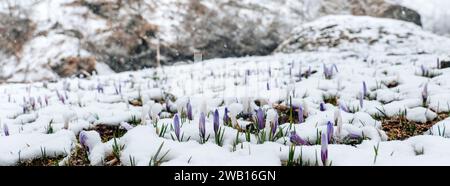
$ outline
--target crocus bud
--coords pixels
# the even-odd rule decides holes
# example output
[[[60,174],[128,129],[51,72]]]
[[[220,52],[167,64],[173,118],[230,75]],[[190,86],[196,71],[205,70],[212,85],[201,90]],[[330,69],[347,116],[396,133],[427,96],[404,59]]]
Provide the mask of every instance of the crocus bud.
[[[334,132],[334,128],[332,123],[329,121],[327,124],[327,131],[328,143],[331,143],[333,136]]]
[[[6,123],[3,125],[3,129],[5,136],[9,136],[10,134],[9,133],[9,129],[7,124]]]
[[[322,132],[321,139],[321,159],[324,166],[327,164],[328,156],[328,141],[327,134],[324,132]]]
[[[188,119],[192,121],[193,120],[192,107],[190,102],[189,100],[186,106],[187,116]]]
[[[303,107],[301,106],[299,106],[298,113],[298,117],[299,123],[303,123],[304,121],[304,114]]]
[[[261,129],[259,130],[264,129],[265,125],[264,120],[264,113],[262,109],[260,108],[259,108],[256,113],[257,123],[258,121],[258,128]]]
[[[205,126],[206,120],[205,122],[206,118],[205,115],[202,111],[202,113],[200,113],[199,124],[199,129],[200,137],[204,139],[206,136],[206,130]]]
[[[174,131],[176,136],[179,141],[180,139],[180,123],[179,119],[178,114],[175,114],[173,123],[174,127]]]
[[[292,131],[290,137],[290,142],[296,145],[309,145],[309,144],[306,140],[302,139],[299,135],[296,134],[296,132]]]
[[[338,107],[335,111],[334,116],[334,120],[337,126],[337,130],[336,132],[338,137],[340,137],[342,134],[342,127],[343,123],[342,116],[341,112],[339,108]]]
[[[217,109],[216,109],[213,115],[213,123],[214,131],[217,135],[219,128],[219,123],[220,125],[219,120],[219,113]]]

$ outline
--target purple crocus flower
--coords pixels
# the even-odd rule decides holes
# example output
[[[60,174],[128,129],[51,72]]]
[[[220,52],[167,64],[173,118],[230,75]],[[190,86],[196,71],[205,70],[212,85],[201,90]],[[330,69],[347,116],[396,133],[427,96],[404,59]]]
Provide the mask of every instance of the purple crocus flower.
[[[43,105],[41,97],[39,96],[37,100],[37,101],[41,108],[42,106],[43,108]]]
[[[265,126],[264,119],[264,113],[262,109],[260,107],[256,112],[256,116],[258,124],[258,128],[261,130],[262,128],[263,130]]]
[[[187,114],[187,118],[192,121],[193,120],[192,107],[190,102],[189,100],[186,106]]]
[[[320,111],[323,111],[321,112],[326,111],[326,109],[324,103],[322,103],[324,102],[320,103]]]
[[[86,133],[86,131],[81,131],[79,134],[79,141],[82,146],[87,148],[88,153],[89,151],[90,150],[88,144],[87,146],[87,141],[88,137]]]
[[[323,67],[323,71],[325,72],[323,72],[326,79],[331,79],[333,75],[333,67],[329,68],[324,64]]]
[[[424,104],[427,102],[428,96],[429,95],[428,90],[428,84],[425,84],[425,85],[422,91],[422,100]]]
[[[22,108],[23,114],[26,114],[28,110],[28,108],[26,104],[22,105]]]
[[[301,106],[299,106],[298,111],[298,115],[299,123],[303,123],[304,121],[304,114],[303,107]]]
[[[121,94],[120,93],[118,88],[116,84],[114,82],[114,88],[117,95]]]
[[[230,120],[229,116],[228,115],[229,111],[227,107],[225,107],[224,111],[223,122],[226,123]]]
[[[347,135],[348,138],[353,139],[360,139],[362,136],[358,134],[352,133],[351,133]]]
[[[98,93],[104,93],[104,89],[102,84],[100,82],[97,86],[97,89]]]
[[[37,109],[36,108],[36,102],[34,97],[30,97],[30,104],[33,110]]]
[[[296,145],[309,145],[309,144],[306,140],[302,139],[299,135],[296,134],[296,132],[292,131],[290,137],[290,142]]]
[[[336,64],[334,64],[331,66],[333,67],[331,68],[336,70],[336,72],[340,72],[339,71]]]
[[[206,119],[204,118],[206,118],[204,113],[202,112],[200,113],[199,124],[199,129],[200,137],[202,137],[204,139],[206,136],[206,129],[205,125]]]
[[[421,65],[421,72],[422,76],[426,76],[427,72],[428,71],[424,65]]]
[[[49,104],[49,98],[46,94],[46,96],[44,96],[44,100],[47,107]]]
[[[322,132],[321,139],[321,159],[324,166],[326,165],[328,158],[328,143],[327,134],[324,132]]]
[[[249,77],[251,73],[249,69],[247,69],[245,75],[244,84],[246,84],[247,86],[248,82],[248,77]]]
[[[174,125],[175,134],[178,140],[180,140],[180,123],[179,119],[178,114],[175,114],[174,119],[173,125]]]
[[[278,119],[278,113],[275,113],[275,115],[272,128],[271,133],[272,131],[272,135],[275,135],[277,129],[279,124]]]
[[[122,127],[126,130],[127,130],[127,131],[132,129],[133,127],[133,126],[126,122],[121,122],[120,125]]]
[[[334,129],[333,124],[329,121],[328,121],[327,125],[327,129],[328,143],[331,143],[332,137],[333,139]]]
[[[3,131],[4,129],[5,136],[9,136],[10,134],[9,133],[9,129],[7,124],[5,123],[3,126]]]
[[[220,125],[219,120],[219,113],[217,109],[216,109],[213,115],[213,123],[214,131],[217,135],[219,128],[219,123]]]
[[[359,98],[360,108],[363,108],[364,104],[363,106],[364,102],[364,96],[362,92],[360,92]]]
[[[269,77],[272,77],[272,71],[270,66],[268,70]]]
[[[367,92],[368,94],[366,82],[364,80],[363,83],[363,95],[364,97],[368,95]]]

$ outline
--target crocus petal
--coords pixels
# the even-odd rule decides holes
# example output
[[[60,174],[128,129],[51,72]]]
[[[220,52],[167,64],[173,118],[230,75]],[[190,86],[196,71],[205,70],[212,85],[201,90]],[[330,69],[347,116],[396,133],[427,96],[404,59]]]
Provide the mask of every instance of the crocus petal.
[[[178,140],[180,136],[180,123],[178,114],[175,114],[174,119],[174,124],[173,122],[176,137],[177,137]]]
[[[368,91],[367,90],[367,86],[365,81],[363,81],[363,96],[367,96]]]
[[[320,111],[322,111],[322,112],[326,110],[325,107],[324,103],[320,103]]]
[[[422,91],[422,98],[425,102],[427,100],[428,96],[428,84],[425,84],[425,85]]]
[[[309,145],[309,144],[306,140],[302,139],[299,135],[296,134],[296,132],[292,131],[290,137],[291,144],[292,143],[296,145]]]
[[[327,134],[324,132],[322,132],[321,139],[321,158],[323,165],[326,165],[328,158],[328,143]]]
[[[229,116],[228,115],[229,111],[227,107],[226,108],[225,106],[223,119],[224,123],[225,123],[229,121]]]
[[[264,113],[262,109],[260,107],[257,111],[256,116],[257,114],[258,125],[259,129],[263,129],[265,126],[264,117]]]
[[[333,139],[334,129],[333,124],[329,121],[327,124],[327,129],[328,143],[331,143],[332,137]]]
[[[213,115],[213,120],[214,130],[216,134],[217,134],[217,133],[219,129],[219,123],[220,125],[219,120],[219,113],[217,109],[216,109]]]
[[[186,106],[187,108],[186,107],[187,113],[187,117],[189,120],[193,120],[192,109],[192,107],[190,102],[189,100]]]
[[[3,126],[3,131],[4,129],[5,136],[9,136],[9,129],[7,124],[5,123]]]
[[[205,115],[202,111],[202,113],[200,113],[199,124],[199,129],[200,135],[203,139],[206,135],[205,122],[206,118],[205,120]]]
[[[299,123],[303,123],[304,121],[304,113],[303,108],[304,107],[300,106],[299,105],[298,114]]]
[[[87,141],[87,136],[85,131],[81,131],[79,134],[79,140],[80,144],[84,147],[88,147],[86,143]],[[88,150],[89,152],[89,147]]]
[[[362,109],[364,105],[363,106],[364,102],[364,98],[363,100],[364,96],[362,92],[360,92],[359,98],[360,108]]]
[[[278,119],[278,113],[276,113],[274,118],[272,130],[272,135],[274,135],[275,134],[279,124]]]
[[[121,127],[128,131],[129,130],[133,129],[133,126],[126,122],[121,122],[120,125]]]

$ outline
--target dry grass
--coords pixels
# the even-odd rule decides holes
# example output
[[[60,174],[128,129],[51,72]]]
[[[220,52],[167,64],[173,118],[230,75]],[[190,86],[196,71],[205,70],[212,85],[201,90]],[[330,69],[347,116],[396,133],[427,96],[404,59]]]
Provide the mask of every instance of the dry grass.
[[[389,140],[403,140],[413,136],[420,135],[429,130],[432,126],[441,121],[449,117],[449,114],[443,113],[444,114],[439,114],[437,118],[434,120],[423,124],[411,121],[408,121],[405,117],[401,116],[398,116],[390,118],[382,119],[382,126],[387,135]]]

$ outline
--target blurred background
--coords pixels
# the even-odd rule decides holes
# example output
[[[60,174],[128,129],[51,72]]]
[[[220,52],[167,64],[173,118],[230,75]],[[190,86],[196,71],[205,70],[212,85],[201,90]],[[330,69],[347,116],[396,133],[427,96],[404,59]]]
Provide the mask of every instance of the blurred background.
[[[368,16],[401,20],[415,24],[427,31],[445,37],[450,37],[450,0],[444,0],[236,0],[0,0],[0,83],[13,82],[51,81],[62,77],[81,76],[89,76],[93,74],[106,74],[175,64],[180,62],[187,63],[194,61],[194,54],[203,59],[246,56],[251,55],[270,55],[292,32],[298,26],[327,15],[341,15]]]

